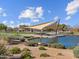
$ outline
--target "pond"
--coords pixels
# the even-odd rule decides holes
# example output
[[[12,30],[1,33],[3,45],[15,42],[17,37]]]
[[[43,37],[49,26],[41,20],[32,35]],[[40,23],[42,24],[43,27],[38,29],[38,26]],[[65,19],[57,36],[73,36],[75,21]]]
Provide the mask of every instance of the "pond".
[[[58,42],[62,44],[67,47],[71,47],[79,45],[79,36],[63,36],[65,37],[60,37],[58,38]]]
[[[39,43],[39,42],[44,43],[54,43],[52,42],[56,43],[57,43],[57,42],[62,44],[66,47],[71,47],[79,45],[79,36],[61,36],[63,37],[53,38],[54,39],[48,38],[42,38],[34,39],[30,40],[30,42],[34,42]]]

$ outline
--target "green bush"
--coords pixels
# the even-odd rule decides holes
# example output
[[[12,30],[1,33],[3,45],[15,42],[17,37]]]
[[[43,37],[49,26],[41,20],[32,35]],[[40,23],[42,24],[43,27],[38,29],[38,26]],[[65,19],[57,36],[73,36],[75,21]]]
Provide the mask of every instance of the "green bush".
[[[32,57],[28,56],[24,58],[22,59],[34,59]]]
[[[5,46],[3,45],[5,44],[0,44],[0,55],[5,55],[7,52],[7,50]]]
[[[42,53],[41,55],[40,53],[40,57],[49,57],[51,56],[46,53]]]
[[[70,34],[74,34],[74,32],[70,32]]]
[[[8,41],[9,40],[7,36],[3,36],[3,40]]]
[[[24,48],[22,51],[22,53],[21,58],[24,59],[33,59],[33,58],[29,49],[28,48]]]
[[[78,58],[79,58],[79,45],[77,48],[76,46],[73,50],[74,56]]]
[[[27,48],[25,48],[21,51],[31,51]]]
[[[10,52],[13,54],[17,54],[21,53],[21,52],[20,48],[16,47],[12,47],[14,48],[10,49]]]
[[[51,44],[51,47],[56,48],[60,48],[65,49],[65,46],[59,43],[55,43]]]
[[[22,53],[21,58],[22,59],[32,59],[31,52],[30,51],[26,51],[26,50]]]
[[[47,50],[45,47],[41,46],[40,45],[39,50]]]

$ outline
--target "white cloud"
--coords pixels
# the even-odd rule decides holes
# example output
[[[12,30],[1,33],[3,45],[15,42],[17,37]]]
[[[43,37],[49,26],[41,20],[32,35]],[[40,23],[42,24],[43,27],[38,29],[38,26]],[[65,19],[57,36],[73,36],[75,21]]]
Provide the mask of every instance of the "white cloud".
[[[6,24],[8,22],[5,20],[1,23]]]
[[[24,25],[24,23],[20,23],[19,25]]]
[[[60,17],[56,16],[54,18],[55,21],[59,20],[59,18]]]
[[[37,7],[35,13],[36,11],[36,14],[38,18],[42,18],[43,14],[43,8],[41,7]]]
[[[6,14],[4,9],[2,8],[0,8],[0,16],[5,17],[8,15]]]
[[[33,22],[39,22],[39,20],[37,19],[33,20],[31,21]]]
[[[30,25],[30,23],[21,23],[18,25]]]
[[[9,25],[9,27],[14,28],[16,26],[12,25]]]
[[[10,27],[14,28],[15,26],[14,21],[8,21],[6,20],[1,23],[8,25]]]
[[[70,19],[70,17],[79,11],[79,0],[72,0],[72,1],[68,3],[66,10],[67,14],[67,17],[66,18]]]
[[[14,21],[10,21],[10,24],[14,24]]]
[[[28,10],[23,11],[19,17],[20,18],[33,18],[34,14],[32,10],[31,12],[31,9],[26,9]]]
[[[67,15],[72,15],[76,13],[78,11],[79,7],[79,0],[74,0],[69,3],[68,4],[66,9],[67,13]]]
[[[66,19],[66,20],[70,20],[71,18],[71,16],[67,16]]]
[[[14,27],[19,27],[19,25],[25,25],[30,26],[32,24],[28,23],[20,23],[18,24]]]
[[[14,23],[14,21],[9,21],[5,20],[1,23],[6,24],[13,25]]]
[[[5,13],[3,13],[3,17],[6,17],[8,15]]]
[[[19,16],[19,19],[26,18],[33,20],[36,19],[42,19],[43,17],[43,13],[44,11],[42,7],[41,6],[36,8],[32,7],[28,7],[25,11],[24,9]]]

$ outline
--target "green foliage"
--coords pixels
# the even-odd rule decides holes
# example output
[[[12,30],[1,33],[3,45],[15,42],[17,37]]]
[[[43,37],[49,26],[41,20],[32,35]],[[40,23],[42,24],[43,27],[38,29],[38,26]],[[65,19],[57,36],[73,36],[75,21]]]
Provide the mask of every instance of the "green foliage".
[[[42,53],[41,55],[40,53],[40,57],[49,57],[51,56],[46,53]]]
[[[61,31],[66,31],[68,27],[68,26],[64,24],[60,24],[59,27],[59,29],[63,30]]]
[[[10,52],[13,54],[17,54],[21,53],[21,52],[20,48],[16,47],[14,47],[10,49]]]
[[[8,39],[9,41],[8,36],[3,36],[3,40],[8,41]]]
[[[7,26],[3,24],[0,24],[0,30],[6,30],[7,28]]]
[[[24,51],[21,56],[22,56],[22,59],[29,58],[27,57],[31,58],[32,57],[30,52],[26,51],[28,52]]]
[[[65,49],[65,46],[59,43],[55,43],[51,44],[51,47],[56,48],[60,48]]]
[[[34,59],[30,56],[26,56],[28,57],[22,58],[25,59]]]
[[[56,31],[57,27],[57,24],[53,24],[53,25],[48,26],[43,29],[43,30],[50,31]],[[68,30],[69,26],[64,24],[59,24],[58,29],[59,30],[65,31]]]
[[[40,49],[38,50],[48,50],[44,47],[42,46],[38,48]]]
[[[25,48],[21,51],[31,51],[27,48]]]
[[[24,47],[23,52],[21,56],[22,59],[32,59],[31,53],[29,49],[25,48]]]
[[[73,51],[75,57],[79,58],[79,46],[78,46],[74,48]]]
[[[70,34],[74,34],[74,32],[70,32]]]
[[[3,45],[5,44],[0,44],[0,55],[5,55],[7,52],[7,50],[5,46]]]

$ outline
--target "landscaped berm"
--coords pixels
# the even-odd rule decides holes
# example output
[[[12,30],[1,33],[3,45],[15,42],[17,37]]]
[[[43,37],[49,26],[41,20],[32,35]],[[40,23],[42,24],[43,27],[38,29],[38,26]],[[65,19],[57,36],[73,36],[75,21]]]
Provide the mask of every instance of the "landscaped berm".
[[[41,47],[41,46],[38,46],[38,47],[30,47],[30,46],[26,46],[24,44],[18,44],[18,45],[7,45],[6,47],[9,47],[9,49],[7,49],[8,51],[5,51],[5,47],[1,53],[1,49],[0,49],[0,54],[2,54],[1,56],[3,56],[3,53],[5,54],[4,57],[5,57],[5,55],[8,56],[8,58],[12,59],[13,57],[14,59],[25,59],[26,58],[26,59],[52,59],[53,58],[53,59],[78,59],[74,57],[73,50],[70,49],[57,49],[57,48],[44,47],[44,46]],[[7,53],[9,54],[7,55]],[[1,48],[1,46],[0,47]],[[39,49],[40,48],[40,49]],[[4,51],[4,52],[3,51]],[[9,53],[8,52],[9,52]],[[6,54],[5,54],[6,53]]]

